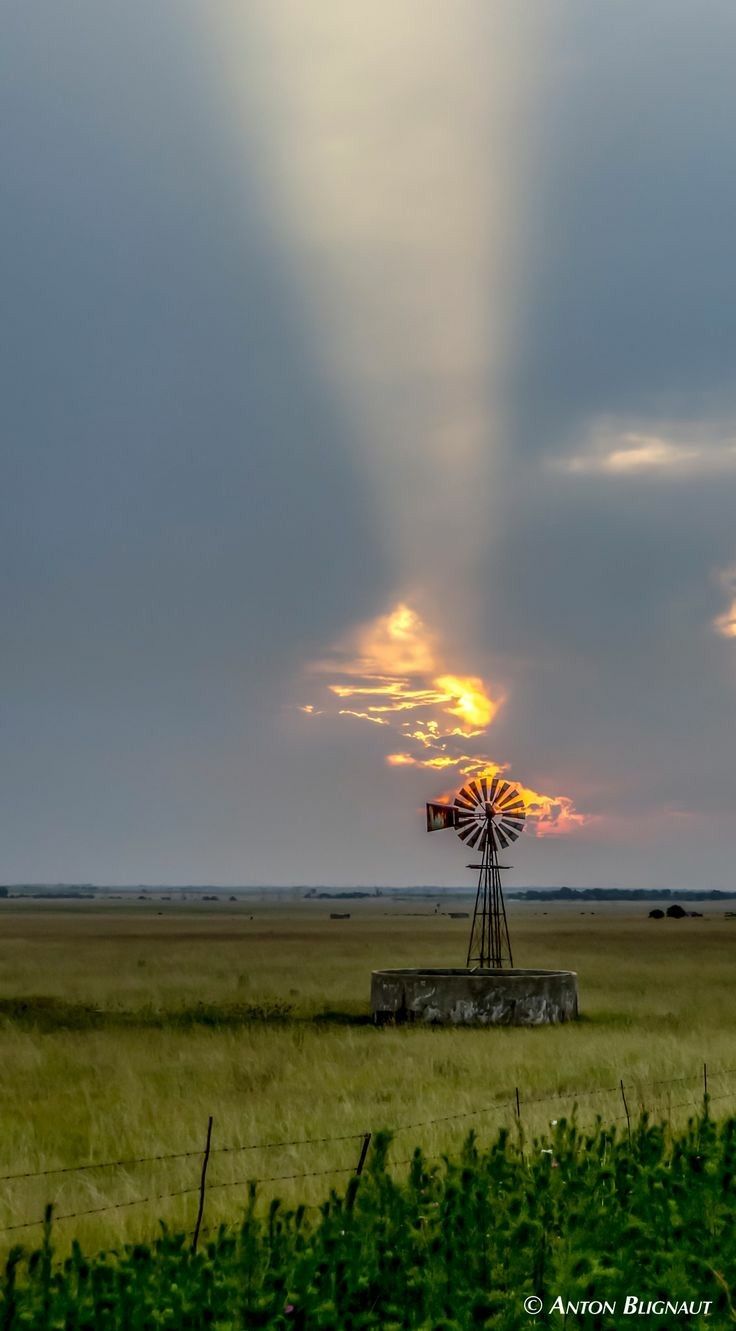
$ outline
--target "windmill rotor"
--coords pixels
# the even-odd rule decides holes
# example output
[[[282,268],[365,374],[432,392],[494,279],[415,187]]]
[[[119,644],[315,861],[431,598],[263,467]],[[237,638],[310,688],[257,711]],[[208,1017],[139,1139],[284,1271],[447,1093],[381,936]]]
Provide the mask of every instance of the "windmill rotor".
[[[484,852],[489,837],[495,845],[496,850],[503,849],[517,839],[523,829],[526,815],[524,802],[519,793],[518,787],[512,782],[495,777],[491,779],[480,777],[470,781],[455,795],[456,825],[459,837],[471,848]]]

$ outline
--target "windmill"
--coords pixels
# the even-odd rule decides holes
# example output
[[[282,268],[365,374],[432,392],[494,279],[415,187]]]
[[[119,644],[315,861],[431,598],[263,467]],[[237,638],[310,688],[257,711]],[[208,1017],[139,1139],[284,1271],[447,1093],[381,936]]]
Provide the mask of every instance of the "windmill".
[[[523,829],[526,815],[524,802],[516,783],[497,777],[478,777],[470,781],[457,792],[451,804],[427,803],[427,832],[453,827],[464,843],[481,854],[481,862],[466,866],[479,870],[478,882],[466,963],[467,967],[493,968],[514,967],[500,875],[500,869],[510,867],[499,864],[498,853],[516,840]]]

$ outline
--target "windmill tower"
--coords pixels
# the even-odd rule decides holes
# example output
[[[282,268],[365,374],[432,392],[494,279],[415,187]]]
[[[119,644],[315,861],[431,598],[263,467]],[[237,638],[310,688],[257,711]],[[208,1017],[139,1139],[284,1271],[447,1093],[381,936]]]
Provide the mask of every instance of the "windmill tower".
[[[502,869],[510,867],[499,863],[499,853],[517,839],[523,829],[526,815],[524,802],[516,783],[497,777],[472,779],[457,792],[451,804],[427,803],[427,831],[454,828],[463,842],[481,855],[481,861],[466,866],[478,870],[478,881],[466,962],[467,968],[496,969],[514,967],[500,873]]]

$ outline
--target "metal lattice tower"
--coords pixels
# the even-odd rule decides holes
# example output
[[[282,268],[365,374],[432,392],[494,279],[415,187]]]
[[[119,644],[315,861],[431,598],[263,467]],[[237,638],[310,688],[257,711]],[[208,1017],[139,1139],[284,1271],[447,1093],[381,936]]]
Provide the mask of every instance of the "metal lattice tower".
[[[516,840],[523,829],[525,820],[525,805],[518,788],[514,782],[497,778],[480,777],[472,780],[457,793],[452,804],[427,804],[427,831],[453,827],[469,848],[482,852],[481,863],[467,866],[479,870],[478,882],[466,963],[467,967],[494,968],[513,967],[513,961],[500,874],[501,869],[509,866],[499,865],[498,852]]]
[[[492,838],[488,836],[479,870],[479,876],[466,963],[469,968],[475,964],[482,968],[501,968],[506,964],[512,968],[513,961],[497,854]]]

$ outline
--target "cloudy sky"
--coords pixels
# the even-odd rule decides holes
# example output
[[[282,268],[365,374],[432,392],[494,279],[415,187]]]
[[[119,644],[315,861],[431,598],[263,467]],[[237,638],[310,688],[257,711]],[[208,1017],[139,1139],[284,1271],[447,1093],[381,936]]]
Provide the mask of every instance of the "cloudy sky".
[[[453,834],[426,837],[422,808],[481,770],[503,771],[522,783],[532,817],[513,857],[515,883],[733,887],[736,780],[736,177],[734,169],[736,10],[730,0],[511,3],[329,0],[134,0],[102,7],[93,0],[10,0],[0,50],[3,292],[1,533],[0,882],[462,883],[466,855]]]

